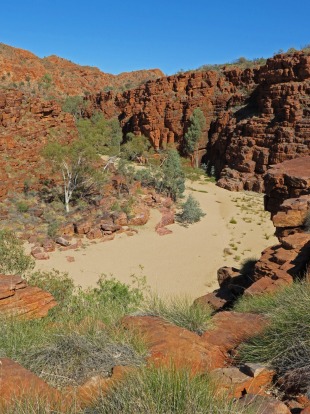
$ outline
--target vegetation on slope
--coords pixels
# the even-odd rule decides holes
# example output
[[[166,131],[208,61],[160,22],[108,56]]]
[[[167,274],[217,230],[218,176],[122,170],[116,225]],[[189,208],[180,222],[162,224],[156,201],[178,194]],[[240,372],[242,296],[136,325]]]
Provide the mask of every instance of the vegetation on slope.
[[[266,363],[271,365],[282,379],[283,385],[286,389],[302,389],[305,393],[310,385],[310,315],[308,311],[310,304],[310,286],[308,282],[297,282],[292,285],[282,289],[273,294],[268,294],[251,297],[242,297],[233,309],[237,311],[261,313],[268,316],[270,323],[264,333],[252,339],[240,347],[240,352],[239,357],[241,361]]]

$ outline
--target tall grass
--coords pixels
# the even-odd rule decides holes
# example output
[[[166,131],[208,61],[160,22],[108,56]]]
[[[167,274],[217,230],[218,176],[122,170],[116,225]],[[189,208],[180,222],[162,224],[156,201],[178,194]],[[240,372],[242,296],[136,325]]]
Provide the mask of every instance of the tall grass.
[[[142,308],[142,312],[147,315],[160,317],[171,323],[197,333],[200,334],[204,332],[208,327],[210,323],[212,311],[211,307],[206,306],[202,306],[199,304],[193,304],[191,299],[188,297],[168,297],[162,298],[157,295],[151,295],[147,301],[144,304]]]
[[[270,322],[265,331],[260,335],[253,338],[240,347],[239,358],[245,362],[260,362],[269,364],[276,369],[279,375],[286,377],[287,387],[292,387],[294,382],[296,388],[306,390],[310,385],[310,314],[309,310],[310,306],[310,284],[306,282],[295,282],[294,284],[279,291],[272,295],[266,295],[250,298],[242,298],[236,305],[235,310],[242,311],[253,311],[262,313],[268,315]]]
[[[123,383],[112,389],[108,395],[103,397],[87,412],[99,414],[166,414],[203,414],[207,413],[218,414],[229,414],[240,413],[240,410],[235,411],[233,402],[226,397],[217,393],[216,388],[206,376],[192,377],[188,370],[177,370],[173,367],[167,368],[159,368],[149,367],[141,370],[137,373],[129,375]]]

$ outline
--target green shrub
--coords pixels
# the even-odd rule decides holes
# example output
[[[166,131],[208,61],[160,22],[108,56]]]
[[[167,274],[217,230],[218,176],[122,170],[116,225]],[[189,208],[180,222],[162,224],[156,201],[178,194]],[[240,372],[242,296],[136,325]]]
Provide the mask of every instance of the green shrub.
[[[22,242],[19,240],[13,232],[5,230],[0,230],[0,273],[7,274],[18,274],[23,276],[28,272],[34,268],[34,263],[33,259],[29,256],[25,254]]]
[[[59,224],[55,221],[48,223],[47,232],[48,236],[52,238],[55,238],[57,236],[57,232],[59,227]]]
[[[142,135],[143,136],[137,136],[132,133],[128,133],[126,136],[126,141],[121,147],[121,155],[128,160],[133,161],[137,160],[137,158],[143,156],[147,156],[151,146],[150,142],[148,138]]]
[[[70,303],[75,289],[73,279],[69,278],[68,273],[62,272],[54,269],[50,271],[39,271],[35,272],[28,276],[27,280],[30,285],[38,287],[52,294],[60,307],[63,307]]]
[[[18,212],[22,213],[26,213],[29,209],[29,208],[28,204],[23,201],[18,201],[16,205]]]
[[[192,376],[190,372],[186,370],[178,370],[173,367],[167,368],[159,368],[149,367],[138,371],[128,376],[124,382],[113,388],[96,403],[89,412],[95,412],[98,414],[166,414],[200,414],[207,413],[218,414],[229,413],[233,414],[239,412],[234,410],[234,403],[225,395],[220,396],[216,391],[216,389],[207,376]]]
[[[182,210],[180,214],[179,213],[178,218],[181,223],[188,224],[192,224],[197,222],[201,220],[201,218],[205,216],[205,214],[201,209],[198,201],[190,194],[187,199],[186,202],[182,204]]]
[[[207,306],[201,306],[198,304],[193,304],[191,299],[187,297],[181,297],[161,298],[156,295],[152,295],[146,302],[142,308],[142,312],[148,315],[161,317],[171,323],[200,334],[206,330],[210,322],[212,310]]]
[[[159,191],[165,193],[169,196],[174,200],[176,200],[184,194],[185,188],[185,176],[181,164],[181,159],[179,154],[177,150],[173,149],[169,149],[167,152],[167,157],[161,168],[162,178],[158,186]]]

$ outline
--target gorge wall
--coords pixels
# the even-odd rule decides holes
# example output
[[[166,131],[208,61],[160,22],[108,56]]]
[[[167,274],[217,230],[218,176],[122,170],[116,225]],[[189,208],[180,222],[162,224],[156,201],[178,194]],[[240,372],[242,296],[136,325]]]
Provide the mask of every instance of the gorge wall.
[[[119,116],[124,132],[133,132],[138,135],[143,134],[149,138],[156,149],[164,147],[170,143],[176,143],[181,150],[184,135],[189,125],[189,119],[194,109],[200,106],[206,118],[206,126],[200,144],[200,158],[215,170],[216,175],[220,178],[218,184],[222,187],[232,190],[245,190],[264,191],[263,175],[271,165],[291,159],[309,154],[310,148],[310,56],[298,51],[292,55],[281,54],[267,60],[266,65],[252,69],[226,68],[221,71],[189,72],[150,81],[138,88],[127,91],[122,94],[102,93],[88,97],[92,104],[92,110],[102,110],[106,117]]]
[[[278,55],[268,60],[264,66],[244,69],[228,66],[216,71],[204,71],[188,72],[166,77],[158,70],[113,76],[101,73],[99,69],[79,66],[60,58],[54,57],[40,59],[31,53],[0,44],[0,87],[0,153],[1,173],[0,198],[5,196],[10,189],[21,190],[26,179],[40,176],[40,153],[49,133],[67,142],[77,136],[73,116],[62,112],[60,103],[46,95],[23,89],[26,85],[15,88],[9,86],[11,81],[39,84],[48,72],[52,78],[50,87],[58,96],[80,94],[87,89],[92,93],[84,97],[88,104],[84,116],[90,116],[96,111],[101,110],[107,118],[118,116],[125,136],[127,132],[146,135],[157,150],[173,142],[182,152],[183,138],[190,122],[190,117],[196,107],[201,107],[206,119],[206,126],[199,144],[199,157],[218,178],[218,185],[226,189],[264,191],[263,177],[269,167],[287,160],[308,155],[310,150],[310,56],[302,52]],[[114,91],[102,92],[105,86],[112,82],[116,89],[130,79],[131,85],[146,79],[153,78],[137,88],[118,93]]]
[[[20,91],[12,90],[0,91],[0,199],[6,197],[11,190],[19,192],[23,191],[26,186],[31,186],[41,178],[49,178],[50,172],[41,156],[42,149],[47,142],[49,136],[53,136],[65,144],[73,139],[78,135],[73,117],[69,114],[61,111],[61,107],[56,101],[46,101],[38,97],[32,97]]]

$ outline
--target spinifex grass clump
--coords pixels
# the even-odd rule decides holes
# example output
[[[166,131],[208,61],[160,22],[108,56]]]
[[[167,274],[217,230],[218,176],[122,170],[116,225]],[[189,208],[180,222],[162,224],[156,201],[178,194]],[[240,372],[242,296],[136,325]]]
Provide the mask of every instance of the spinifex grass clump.
[[[107,332],[103,330],[93,335],[82,334],[73,332],[69,333],[55,334],[51,337],[51,341],[40,348],[36,347],[25,351],[23,355],[23,362],[26,367],[54,386],[74,385],[81,384],[91,377],[97,375],[104,377],[109,377],[113,367],[117,365],[123,365],[138,366],[142,364],[143,358],[136,353],[129,345],[118,343],[113,341]]]
[[[214,384],[211,383],[207,376],[201,376],[193,377],[188,370],[178,370],[173,367],[165,368],[159,368],[149,367],[138,371],[128,376],[124,382],[113,389],[91,408],[86,412],[100,414],[167,414],[203,414],[207,413],[218,414],[228,413],[233,414],[240,413],[240,410],[235,410],[233,402],[225,396],[221,396],[217,393]]]
[[[193,304],[191,299],[187,297],[179,297],[161,298],[157,295],[152,295],[142,308],[142,312],[147,315],[160,317],[171,323],[200,334],[206,330],[210,322],[212,311],[210,307]]]
[[[252,339],[240,347],[240,359],[245,362],[260,362],[269,364],[274,367],[280,376],[285,376],[285,388],[293,388],[305,391],[310,387],[310,315],[309,311],[310,303],[310,287],[309,283],[303,282],[295,282],[294,284],[279,291],[272,295],[263,295],[251,298],[242,298],[236,305],[235,310],[240,311],[255,312],[259,312],[269,317],[270,323],[264,332],[260,335]]]

